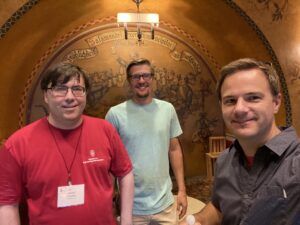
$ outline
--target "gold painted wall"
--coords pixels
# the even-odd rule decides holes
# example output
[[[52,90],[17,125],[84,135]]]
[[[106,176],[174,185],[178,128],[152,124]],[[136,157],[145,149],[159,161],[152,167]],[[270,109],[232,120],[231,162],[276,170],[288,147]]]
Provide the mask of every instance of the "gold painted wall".
[[[44,0],[42,1],[28,1],[33,3],[31,8],[14,23],[0,40],[0,51],[3,55],[0,59],[1,72],[0,93],[0,104],[5,107],[0,107],[0,139],[6,138],[14,131],[26,123],[32,101],[31,97],[36,88],[43,69],[50,65],[55,54],[70,41],[82,33],[98,27],[110,25],[112,30],[122,30],[122,28],[117,28],[116,17],[117,12],[128,11],[134,12],[136,8],[132,0],[71,0]],[[200,55],[199,60],[206,65],[207,69],[204,76],[199,73],[196,77],[198,83],[191,88],[201,97],[201,77],[208,77],[208,73],[212,74],[210,89],[213,91],[220,67],[232,60],[242,57],[252,57],[267,61],[273,61],[274,58],[268,49],[264,40],[249,22],[237,5],[221,0],[212,1],[208,0],[199,1],[187,0],[166,0],[162,1],[150,0],[144,0],[141,6],[141,12],[156,12],[160,14],[160,29],[156,34],[167,37],[171,34],[176,43],[183,43],[191,49],[194,55]],[[194,124],[201,118],[200,113],[198,118],[194,116],[184,127],[185,134],[182,138],[183,143],[187,176],[205,175],[205,164],[204,160],[205,144],[199,142],[194,143],[192,137],[195,130]],[[160,47],[151,48],[146,40],[144,45],[138,46],[134,45],[135,52],[143,52],[157,64],[159,68],[178,69],[177,73],[183,73],[189,70],[181,64],[174,66],[167,61],[158,64],[164,55],[160,55]],[[1,13],[9,8],[20,8],[24,1],[2,1],[0,5],[5,6],[0,8],[0,25],[8,17]],[[116,69],[115,60],[108,59],[104,62],[93,62],[96,67],[88,71],[99,71],[102,64],[104,68]],[[283,106],[277,118],[279,124],[285,124],[288,107]],[[220,114],[217,104],[210,108],[208,103],[204,109],[211,114],[217,113],[220,119]],[[221,121],[210,134],[217,135],[224,132]],[[103,45],[104,49],[97,49],[105,52],[111,50],[111,45]],[[75,62],[84,65],[88,65],[85,60]],[[109,105],[115,102],[108,99]],[[131,58],[127,55],[126,61]],[[126,47],[119,45],[121,49]],[[106,57],[112,57],[108,53]],[[96,114],[101,117],[104,114]]]
[[[250,17],[254,20],[257,25],[264,33],[273,48],[283,71],[286,80],[287,88],[288,89],[291,103],[293,125],[297,130],[298,134],[300,134],[300,122],[299,118],[300,112],[300,98],[298,97],[300,93],[300,5],[298,0],[272,0],[268,1],[236,0],[235,2],[244,10],[247,12]]]
[[[0,25],[3,25],[11,16],[14,13],[24,4],[26,3],[26,0],[0,0],[0,20]]]

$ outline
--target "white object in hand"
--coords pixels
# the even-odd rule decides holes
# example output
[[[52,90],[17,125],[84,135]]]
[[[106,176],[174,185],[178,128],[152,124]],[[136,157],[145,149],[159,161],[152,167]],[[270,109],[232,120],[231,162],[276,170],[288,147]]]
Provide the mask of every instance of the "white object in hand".
[[[194,225],[196,221],[194,216],[192,215],[188,215],[186,218],[187,225]]]

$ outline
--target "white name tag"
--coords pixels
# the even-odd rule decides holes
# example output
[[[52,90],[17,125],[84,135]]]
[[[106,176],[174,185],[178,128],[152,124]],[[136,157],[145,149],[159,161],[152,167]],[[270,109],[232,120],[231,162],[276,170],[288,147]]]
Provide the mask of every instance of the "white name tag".
[[[78,185],[62,186],[58,187],[58,191],[57,206],[58,208],[62,207],[66,207],[71,206],[80,205],[84,204],[84,184],[82,184]]]

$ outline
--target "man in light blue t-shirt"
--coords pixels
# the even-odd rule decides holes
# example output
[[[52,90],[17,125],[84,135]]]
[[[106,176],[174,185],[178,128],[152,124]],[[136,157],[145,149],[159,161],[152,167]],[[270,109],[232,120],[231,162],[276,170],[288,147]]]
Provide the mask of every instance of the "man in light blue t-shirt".
[[[128,151],[132,161],[134,169],[135,192],[134,196],[133,219],[133,225],[140,225],[157,224],[172,225],[177,224],[178,217],[181,218],[185,215],[187,207],[187,199],[184,181],[184,175],[182,151],[177,137],[182,134],[182,130],[180,126],[176,112],[172,104],[152,97],[152,81],[154,72],[148,59],[142,59],[133,61],[127,66],[127,78],[130,87],[133,93],[132,99],[124,102],[111,108],[106,115],[106,119],[112,123],[118,131]],[[177,204],[174,204],[174,198],[172,194],[172,184],[169,173],[169,159],[178,185]]]

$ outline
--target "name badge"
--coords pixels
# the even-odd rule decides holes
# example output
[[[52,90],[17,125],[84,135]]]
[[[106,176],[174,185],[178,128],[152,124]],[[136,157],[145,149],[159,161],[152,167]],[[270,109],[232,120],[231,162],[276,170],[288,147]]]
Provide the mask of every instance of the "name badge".
[[[58,187],[57,207],[59,208],[62,207],[66,207],[80,205],[84,204],[84,184],[79,184],[81,185],[76,185],[62,186]]]

